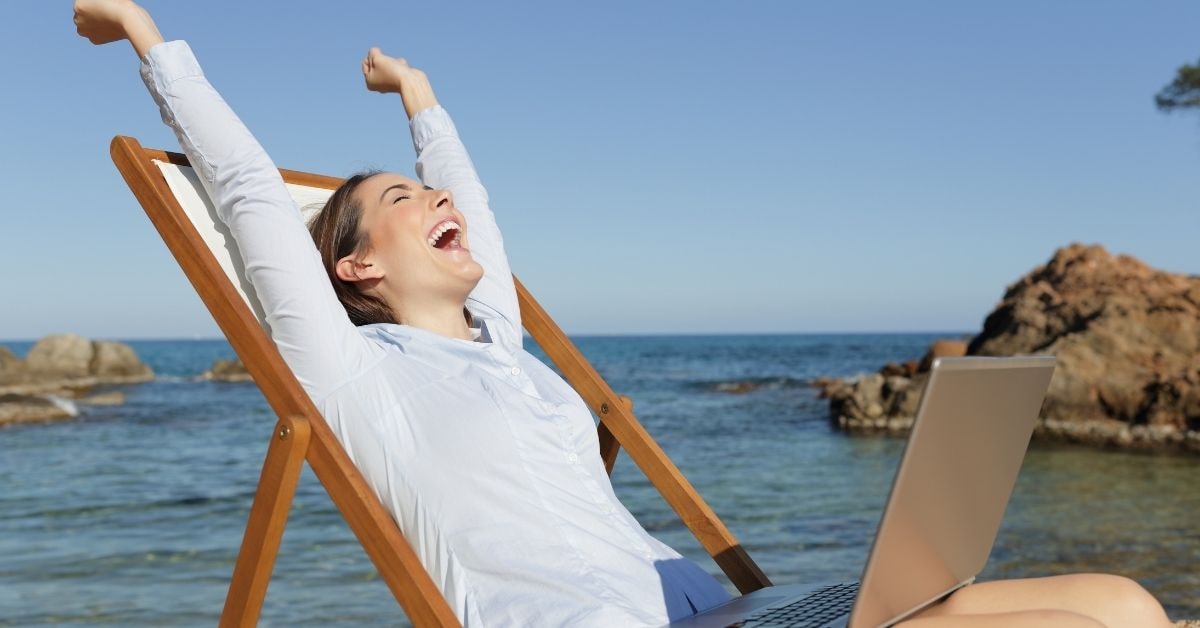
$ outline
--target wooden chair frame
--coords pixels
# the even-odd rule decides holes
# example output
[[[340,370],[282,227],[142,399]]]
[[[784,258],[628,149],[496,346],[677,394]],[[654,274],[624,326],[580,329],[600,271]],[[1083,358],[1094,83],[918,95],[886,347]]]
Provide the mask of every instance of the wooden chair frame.
[[[254,314],[233,286],[173,194],[155,161],[189,166],[185,155],[142,147],[135,138],[118,136],[111,143],[112,160],[278,417],[269,445],[220,621],[221,626],[253,625],[259,617],[303,462],[308,462],[414,626],[459,626],[459,622],[386,509],[371,490],[285,362]],[[515,281],[524,326],[600,420],[598,431],[605,466],[610,474],[621,445],[742,594],[771,585],[769,581],[731,533],[634,416],[631,402],[613,391],[519,281]],[[342,182],[337,178],[281,169],[285,182],[331,190]]]

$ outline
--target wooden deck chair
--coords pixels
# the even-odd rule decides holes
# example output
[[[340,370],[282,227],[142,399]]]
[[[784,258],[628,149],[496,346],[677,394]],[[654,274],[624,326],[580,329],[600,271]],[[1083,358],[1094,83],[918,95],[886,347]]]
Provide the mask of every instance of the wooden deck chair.
[[[401,606],[415,626],[458,626],[458,621],[386,509],[371,490],[276,349],[263,325],[263,311],[241,269],[241,257],[185,158],[181,154],[143,148],[135,138],[117,136],[110,145],[113,161],[278,417],[269,445],[220,621],[223,626],[254,624],[259,616],[302,465],[306,459]],[[614,393],[528,292],[516,281],[522,318],[527,330],[600,419],[598,428],[604,462],[610,473],[621,445],[742,594],[770,585],[767,578],[634,416],[629,400]],[[341,181],[332,177],[280,170],[299,207],[319,206]]]

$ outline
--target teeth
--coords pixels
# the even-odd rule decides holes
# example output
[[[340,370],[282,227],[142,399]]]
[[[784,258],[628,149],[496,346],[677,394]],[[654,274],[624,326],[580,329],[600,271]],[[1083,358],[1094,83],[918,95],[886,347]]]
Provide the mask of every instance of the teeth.
[[[452,220],[448,220],[439,224],[430,234],[428,240],[428,244],[432,247],[434,247],[439,238],[447,231],[453,229],[459,232],[455,236],[454,242],[460,242],[462,229],[456,221]]]

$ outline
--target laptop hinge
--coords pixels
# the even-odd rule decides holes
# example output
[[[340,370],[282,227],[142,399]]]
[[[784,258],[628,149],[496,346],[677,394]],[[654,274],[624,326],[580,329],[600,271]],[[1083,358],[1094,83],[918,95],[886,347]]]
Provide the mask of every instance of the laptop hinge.
[[[931,598],[911,609],[901,614],[884,625],[890,626],[909,618],[914,615],[937,603],[942,601],[958,590],[974,582],[976,577],[971,577],[964,581],[957,584],[945,591]]]

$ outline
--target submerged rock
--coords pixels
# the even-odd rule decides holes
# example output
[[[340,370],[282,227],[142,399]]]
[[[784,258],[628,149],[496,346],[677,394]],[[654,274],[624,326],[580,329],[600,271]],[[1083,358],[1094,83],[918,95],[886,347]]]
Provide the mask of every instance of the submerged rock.
[[[733,394],[744,394],[758,390],[762,385],[758,382],[750,381],[723,382],[719,382],[713,386],[713,391]]]
[[[200,375],[201,379],[222,382],[249,382],[253,381],[251,376],[240,359],[217,359],[210,368]]]
[[[109,406],[122,405],[125,401],[125,396],[123,392],[119,391],[110,391],[77,399],[76,398],[75,403],[80,405],[103,406]]]
[[[76,417],[78,413],[74,406],[66,402],[46,396],[36,395],[22,395],[10,393],[0,394],[0,426],[17,423],[44,422]]]
[[[1101,247],[1075,244],[1059,249],[1049,261],[1010,286],[996,309],[987,317],[982,331],[964,348],[968,355],[999,356],[1044,353],[1056,355],[1058,365],[1047,396],[1037,434],[1078,442],[1126,448],[1200,450],[1200,278],[1154,270],[1132,257],[1111,255]],[[922,373],[935,356],[952,354],[960,348],[935,342],[915,373],[887,364],[881,374],[825,383],[822,393],[829,397],[833,422],[846,430],[903,430],[909,425],[926,378]]]

